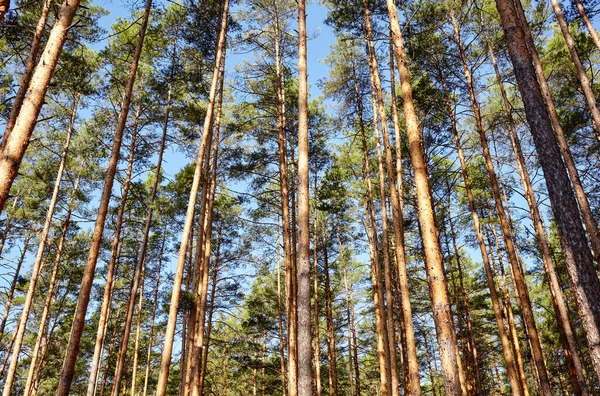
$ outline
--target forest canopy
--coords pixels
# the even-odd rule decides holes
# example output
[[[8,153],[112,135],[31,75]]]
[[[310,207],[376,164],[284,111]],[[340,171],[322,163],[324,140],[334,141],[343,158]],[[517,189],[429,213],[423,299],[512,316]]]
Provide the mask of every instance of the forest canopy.
[[[593,0],[171,0],[0,0],[0,384],[3,396],[32,395],[216,395],[349,396],[600,395],[600,118],[600,74],[599,1]]]

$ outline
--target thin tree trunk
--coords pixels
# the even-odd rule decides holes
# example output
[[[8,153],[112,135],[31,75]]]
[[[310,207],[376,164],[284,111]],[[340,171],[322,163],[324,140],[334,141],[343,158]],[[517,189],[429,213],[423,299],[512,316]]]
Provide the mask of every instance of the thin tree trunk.
[[[30,395],[32,389],[34,374],[36,368],[41,345],[45,330],[48,321],[56,283],[56,279],[61,259],[62,252],[67,233],[70,225],[70,221],[74,200],[79,186],[80,176],[78,175],[72,191],[67,213],[63,225],[52,270],[46,295],[43,312],[40,318],[37,336],[33,351],[31,354],[31,360],[28,372],[25,389],[25,395]]]
[[[143,396],[147,395],[148,386],[151,366],[151,359],[153,343],[153,338],[155,325],[156,313],[158,305],[158,301],[160,285],[163,257],[166,238],[167,237],[163,237],[159,254],[158,264],[156,277],[156,281],[154,293],[154,303],[153,301],[151,324],[148,337],[148,344],[145,371],[144,381]]]
[[[512,236],[510,231],[510,227],[503,204],[496,175],[489,148],[488,141],[482,119],[478,102],[473,84],[472,77],[460,37],[460,30],[453,13],[451,13],[451,21],[454,28],[455,39],[459,50],[476,123],[482,147],[486,167],[499,220],[509,262],[513,271],[515,288],[519,292],[522,315],[527,327],[531,342],[535,364],[540,378],[542,395],[552,396],[551,384],[544,360],[543,352],[538,334],[528,290],[525,279],[520,269]]]
[[[313,222],[313,265],[314,303],[315,326],[314,355],[315,377],[316,396],[322,396],[321,371],[321,365],[320,360],[321,356],[320,345],[319,295],[318,280],[318,259],[317,255],[318,249],[318,233],[317,229],[318,219],[318,213],[316,210],[316,204],[317,174],[315,174],[315,197],[314,195],[315,203],[315,212]]]
[[[79,101],[79,94],[77,94],[74,101],[72,112],[58,169],[53,191],[47,211],[43,229],[40,235],[40,242],[35,259],[31,271],[31,277],[20,317],[15,339],[11,355],[11,361],[7,373],[3,391],[3,396],[10,395],[17,368],[18,360],[24,337],[27,323],[41,269],[42,269],[44,253],[57,202],[67,157]]]
[[[17,116],[14,122],[14,126],[6,138],[0,157],[0,212],[2,212],[9,195],[12,184],[17,175],[23,157],[28,146],[46,95],[52,77],[69,30],[76,12],[79,7],[80,0],[65,0],[62,4],[54,26],[51,31],[41,57],[32,75]],[[8,373],[6,389],[11,387],[13,374]],[[20,345],[18,339],[14,346]],[[40,29],[40,36],[44,30]],[[36,27],[36,36],[38,31]]]
[[[540,164],[544,173],[555,220],[558,228],[567,270],[569,274],[583,327],[585,331],[594,368],[600,379],[600,303],[600,282],[579,216],[577,205],[564,164],[560,161],[561,153],[552,129],[544,99],[531,60],[534,49],[528,51],[527,42],[522,26],[526,26],[526,21],[520,26],[514,4],[507,0],[495,0],[501,18],[508,44],[509,54],[511,58],[525,107],[526,116],[531,128]]]
[[[281,387],[282,396],[286,396],[286,380],[284,342],[283,320],[282,316],[281,289],[281,258],[279,237],[280,235],[278,231],[277,238],[277,302],[278,316],[279,344]]]
[[[577,9],[593,40],[596,46],[600,51],[600,39],[592,23],[588,17],[586,12],[580,0],[574,0]]]
[[[596,134],[596,138],[600,140],[600,111],[597,106],[595,94],[594,94],[590,80],[586,74],[584,67],[577,52],[576,45],[570,31],[559,3],[557,0],[550,0],[552,7],[565,42],[572,61],[575,67],[576,73],[584,95],[592,121],[593,128]]]
[[[336,227],[339,250],[339,261],[343,271],[343,278],[345,294],[346,309],[347,331],[348,361],[348,377],[350,388],[350,396],[355,396],[355,389],[353,375],[353,361],[354,359],[352,346],[351,303],[349,292],[349,288],[347,272],[347,264],[345,258],[345,250],[343,245],[339,227],[339,222]]]
[[[509,135],[514,154],[517,161],[517,169],[520,176],[534,227],[539,250],[541,254],[550,289],[551,296],[556,317],[561,334],[561,339],[564,339],[564,351],[568,362],[569,372],[575,374],[570,377],[574,394],[587,395],[587,388],[579,356],[575,345],[575,341],[562,291],[559,284],[552,260],[549,244],[529,174],[512,114],[512,107],[508,99],[492,47],[488,45],[490,55],[496,75],[509,123]]]
[[[21,268],[25,258],[31,237],[31,230],[28,230],[24,242],[19,259],[17,262],[13,279],[11,282],[5,305],[5,308],[1,323],[0,324],[0,342],[4,337],[4,332],[9,315],[13,300],[17,284],[19,280]],[[10,347],[6,351],[5,360],[10,356],[9,352],[13,344],[14,336],[10,343]],[[4,370],[0,370],[0,374],[2,374]],[[5,365],[3,363],[3,368]]]
[[[144,287],[145,274],[146,270],[145,265],[141,269],[139,292],[138,309],[137,316],[136,329],[136,333],[134,343],[134,353],[132,365],[131,386],[131,396],[135,396],[136,392],[137,378],[137,370],[139,350],[139,346],[141,329],[142,311],[143,307]]]
[[[3,250],[10,231],[12,222],[14,219],[14,211],[17,205],[20,198],[20,190],[13,199],[13,203],[11,206],[11,212],[9,212],[7,218],[5,222],[5,226],[4,230],[0,239],[0,257],[2,257]],[[2,338],[3,330],[4,326],[2,326],[0,333],[0,339]]]
[[[356,330],[355,319],[355,308],[352,304],[351,309],[350,323],[352,335],[353,361],[354,365],[355,381],[356,396],[361,396],[361,387],[360,374],[358,354],[358,350]],[[349,295],[350,301],[354,301],[352,287],[352,282],[349,285]]]
[[[298,234],[297,287],[297,323],[298,391],[297,396],[309,396],[312,394],[311,331],[310,296],[311,292],[310,283],[310,217],[309,194],[308,107],[308,97],[306,39],[306,7],[305,0],[298,0],[298,136]],[[296,396],[291,391],[289,396]]]
[[[224,0],[217,48],[206,116],[204,122],[202,138],[199,150],[186,213],[186,217],[182,233],[182,241],[188,242],[194,219],[195,205],[200,183],[201,176],[203,173],[202,164],[209,136],[211,132],[212,121],[217,91],[222,58],[222,53],[224,49],[227,29],[227,19],[229,7],[229,0]],[[165,396],[177,321],[177,316],[183,276],[187,252],[187,243],[182,243],[180,246],[177,264],[174,278],[166,332],[165,337],[158,383],[156,390],[156,396]]]
[[[451,122],[451,127],[461,167],[461,171],[474,227],[484,266],[486,278],[489,290],[497,326],[499,338],[502,346],[502,351],[513,396],[523,395],[521,383],[518,378],[513,354],[510,346],[510,342],[506,333],[498,296],[488,256],[487,248],[485,244],[479,217],[476,210],[466,161],[458,133],[454,112],[450,99],[449,94],[446,89],[446,83],[439,69],[447,111]]]
[[[69,392],[74,374],[76,360],[79,350],[79,346],[83,330],[97,263],[106,218],[116,171],[119,158],[123,135],[128,117],[139,62],[152,4],[152,0],[146,0],[145,7],[126,87],[113,140],[110,158],[108,163],[104,185],[87,260],[85,265],[75,314],[64,361],[56,394],[58,396],[66,396]]]
[[[331,290],[329,268],[329,263],[328,254],[325,231],[326,231],[326,227],[324,223],[322,228],[323,234],[323,262],[324,282],[327,324],[327,343],[328,365],[329,387],[329,395],[334,396],[338,396],[337,360],[335,337],[335,329],[333,319],[333,299]]]
[[[460,378],[463,374],[456,356],[456,335],[452,318],[451,304],[444,272],[443,259],[439,239],[439,231],[435,222],[434,208],[423,145],[422,133],[419,128],[417,116],[414,106],[410,78],[405,51],[396,8],[393,0],[387,0],[387,5],[397,65],[401,82],[401,88],[408,140],[413,167],[418,205],[419,220],[423,230],[423,240],[428,281],[432,304],[441,359],[445,382],[445,389],[448,395],[462,395]],[[409,365],[414,358],[408,356]],[[413,389],[408,394],[415,394]],[[391,203],[394,207],[394,197]]]

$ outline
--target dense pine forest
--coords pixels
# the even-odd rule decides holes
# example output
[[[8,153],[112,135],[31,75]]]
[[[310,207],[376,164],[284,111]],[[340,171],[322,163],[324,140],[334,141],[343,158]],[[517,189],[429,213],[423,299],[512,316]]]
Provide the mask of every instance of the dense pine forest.
[[[600,1],[594,0],[129,0],[0,0],[0,271],[0,386],[3,395],[245,396],[600,395],[600,104]]]

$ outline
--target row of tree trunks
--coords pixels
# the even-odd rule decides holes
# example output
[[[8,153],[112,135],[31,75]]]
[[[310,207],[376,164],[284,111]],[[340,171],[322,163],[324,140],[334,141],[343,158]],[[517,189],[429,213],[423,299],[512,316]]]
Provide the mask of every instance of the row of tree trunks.
[[[25,391],[25,395],[29,396],[33,391],[33,385],[34,377],[42,342],[49,319],[51,304],[54,297],[54,290],[56,285],[58,272],[61,261],[62,252],[69,227],[75,197],[79,186],[80,176],[78,175],[72,190],[67,212],[64,220],[52,270],[46,292],[46,297],[42,314],[39,320],[39,325],[34,348],[31,354],[31,359],[26,382]]]
[[[203,127],[202,139],[199,147],[186,215],[181,240],[176,270],[174,278],[170,305],[159,376],[156,392],[156,396],[164,396],[166,391],[168,377],[171,361],[172,352],[177,321],[183,276],[185,266],[189,241],[194,218],[196,199],[200,186],[201,176],[206,173],[203,167],[203,161],[209,140],[212,134],[212,124],[214,112],[223,52],[225,47],[227,28],[227,20],[229,13],[229,0],[224,0],[216,49],[215,60],[207,109]]]
[[[509,128],[508,132],[515,157],[517,161],[517,170],[520,176],[533,223],[539,250],[548,280],[555,314],[564,344],[564,350],[568,363],[572,387],[575,394],[587,395],[587,388],[583,371],[577,350],[563,294],[561,290],[551,257],[551,252],[532,184],[512,114],[512,107],[508,99],[504,86],[501,74],[496,61],[495,55],[490,45],[489,51],[502,97],[505,111],[508,118]]]
[[[551,122],[552,111],[546,100],[538,78],[544,74],[537,74],[532,61],[535,61],[535,49],[530,45],[525,30],[527,25],[526,20],[518,18],[522,11],[519,0],[516,5],[509,0],[495,0],[508,44],[509,53],[515,72],[520,92],[525,106],[526,117],[530,126],[539,161],[544,174],[551,204],[559,233],[566,266],[571,282],[582,324],[585,331],[592,361],[596,373],[600,378],[600,304],[600,283],[579,215],[578,205],[565,166],[569,164],[564,156],[565,164],[561,160],[561,149],[559,145],[560,135]]]
[[[471,72],[468,64],[460,36],[460,28],[453,13],[451,13],[451,20],[454,30],[455,40],[459,50],[475,119],[476,127],[479,135],[486,168],[491,185],[492,192],[508,258],[513,272],[515,287],[520,296],[520,306],[530,337],[532,352],[542,387],[542,394],[546,396],[552,396],[551,385],[543,354],[527,286],[520,268],[506,213],[503,205],[496,174],[489,149],[488,141],[482,119],[478,102],[473,84]]]
[[[15,376],[20,352],[22,346],[30,310],[32,306],[37,284],[43,265],[44,254],[55,210],[66,165],[66,161],[71,139],[80,96],[76,95],[72,109],[70,121],[65,140],[59,164],[52,194],[47,211],[43,228],[39,236],[40,241],[33,265],[32,265],[30,281],[17,328],[9,365],[3,391],[3,396],[7,396],[10,394]]]
[[[125,89],[118,120],[114,135],[103,188],[87,260],[85,265],[70,336],[56,393],[57,396],[65,396],[69,394],[83,330],[98,258],[113,185],[119,159],[122,141],[128,117],[139,61],[141,57],[143,44],[152,4],[152,0],[146,0],[145,7]],[[18,125],[18,120],[13,135]]]
[[[435,222],[434,208],[427,168],[422,136],[413,102],[409,71],[396,6],[393,0],[387,0],[387,5],[397,66],[400,78],[401,90],[409,149],[414,172],[419,220],[422,230],[427,275],[442,366],[444,376],[445,390],[448,395],[459,395],[463,393],[461,382],[464,377],[462,368],[456,354],[457,346],[456,334],[451,309],[451,302],[445,277],[442,253],[439,238],[439,231]],[[392,196],[392,208],[395,200]],[[412,388],[408,394],[414,394]]]

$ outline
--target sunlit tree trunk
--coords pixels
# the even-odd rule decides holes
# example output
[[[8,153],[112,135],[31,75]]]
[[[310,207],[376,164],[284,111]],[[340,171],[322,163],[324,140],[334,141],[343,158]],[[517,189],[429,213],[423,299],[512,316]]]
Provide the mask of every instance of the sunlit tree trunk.
[[[21,254],[17,262],[14,275],[10,285],[6,299],[2,321],[0,324],[0,342],[4,337],[4,333],[7,321],[10,313],[10,309],[12,305],[16,288],[20,277],[21,270],[29,245],[31,238],[31,230],[28,231],[24,239],[23,245],[21,249]],[[12,338],[9,346],[6,351],[5,358],[6,360],[10,356],[9,352],[14,342],[14,337],[15,333]],[[3,374],[7,360],[3,363],[3,367],[0,371],[0,374]]]
[[[200,180],[203,173],[202,164],[211,129],[217,91],[223,51],[224,51],[227,28],[227,19],[229,7],[229,0],[224,0],[216,54],[206,116],[205,117],[201,142],[197,157],[195,171],[190,192],[185,221],[182,233],[182,241],[188,241],[194,220],[195,204],[200,184]],[[187,253],[188,243],[182,243],[180,247],[173,285],[167,325],[165,336],[158,383],[156,390],[156,396],[164,396],[166,391],[168,375],[169,371],[176,327],[183,275]]]
[[[144,285],[146,269],[144,264],[141,269],[139,292],[138,307],[136,327],[136,333],[134,342],[133,361],[131,365],[132,366],[131,385],[131,396],[135,396],[136,392],[137,380],[137,369],[139,352],[139,348],[141,329],[141,324],[143,313],[142,311],[143,307],[144,289]]]
[[[393,0],[386,0],[394,44],[395,55],[400,78],[405,120],[411,161],[413,165],[419,216],[419,220],[423,230],[423,240],[428,281],[434,316],[437,336],[445,383],[445,390],[448,395],[462,395],[460,378],[463,374],[456,356],[456,347],[457,343],[451,309],[451,303],[445,278],[443,260],[439,239],[439,231],[435,222],[434,208],[427,168],[422,136],[413,102],[409,70],[396,8]],[[418,394],[421,392],[411,389],[407,394]],[[408,364],[413,360],[409,355]]]
[[[78,175],[72,191],[67,213],[64,220],[53,266],[49,281],[48,287],[46,291],[46,297],[42,314],[39,321],[38,331],[34,348],[31,354],[31,359],[26,382],[25,391],[25,395],[29,395],[32,391],[34,375],[37,365],[41,345],[49,318],[52,300],[54,296],[54,290],[56,285],[58,269],[61,262],[61,257],[65,240],[70,224],[70,220],[73,208],[74,199],[79,186],[80,176]]]
[[[310,216],[309,193],[309,163],[308,140],[308,97],[306,39],[306,7],[305,0],[298,0],[298,136],[298,246],[297,275],[297,338],[298,372],[298,396],[312,396],[312,362],[310,298],[311,291],[310,284]],[[291,391],[289,396],[296,396]]]
[[[315,210],[313,222],[313,264],[314,308],[315,321],[314,348],[315,385],[316,396],[321,396],[322,392],[321,375],[321,365],[320,360],[321,356],[320,345],[320,321],[319,300],[318,273],[319,275],[318,266],[318,232],[317,228],[319,217],[316,208],[317,174],[315,174],[315,185],[314,183],[315,194],[314,198],[315,202]]]
[[[44,253],[54,214],[57,202],[64,171],[65,170],[66,160],[70,144],[79,101],[79,95],[76,95],[72,109],[70,121],[65,140],[58,168],[53,191],[46,214],[44,225],[39,237],[40,241],[34,262],[32,266],[30,280],[27,292],[20,317],[11,355],[11,359],[6,376],[3,392],[3,396],[7,396],[10,394],[15,376],[20,352],[22,346],[28,319],[33,300],[43,263]]]
[[[329,387],[329,395],[337,396],[338,392],[337,363],[337,357],[335,339],[335,329],[333,319],[333,298],[331,290],[328,252],[326,240],[326,235],[323,235],[323,262],[324,284],[327,324],[327,345],[328,365]],[[322,229],[324,234],[327,229],[324,223]]]
[[[278,231],[277,238],[277,298],[278,320],[279,342],[280,367],[281,387],[282,396],[286,396],[286,381],[285,358],[284,336],[283,323],[283,318],[281,296],[282,291],[281,284],[281,258],[279,233]]]
[[[596,46],[600,51],[600,39],[592,23],[588,17],[586,12],[580,0],[574,0],[577,9],[593,40]]]
[[[539,250],[541,254],[544,267],[547,276],[556,317],[563,341],[565,355],[567,359],[574,393],[587,395],[587,388],[579,356],[575,345],[575,341],[564,299],[553,264],[547,236],[539,210],[532,183],[526,166],[526,162],[516,128],[512,113],[512,107],[508,99],[492,47],[489,45],[489,51],[503,100],[505,111],[508,117],[509,125],[509,135],[514,154],[517,161],[517,170],[520,176],[534,227]]]
[[[159,253],[154,293],[152,310],[148,340],[147,355],[145,367],[143,394],[143,396],[147,395],[148,386],[150,374],[154,331],[155,327],[156,313],[158,305],[158,301],[159,293],[164,250],[166,240],[163,236]]]
[[[42,5],[41,14],[35,29],[31,44],[30,53],[25,63],[25,68],[21,77],[18,90],[14,99],[6,126],[5,131],[0,143],[0,151],[3,150],[14,126],[29,87],[33,74],[35,65],[38,58],[40,46],[46,26],[48,16],[52,2],[51,0],[43,0]]]
[[[2,211],[8,198],[12,184],[17,175],[22,159],[28,146],[40,112],[51,80],[68,33],[79,5],[80,0],[65,0],[62,4],[54,26],[51,31],[41,57],[32,75],[17,116],[14,122],[14,126],[8,135],[2,149],[0,156],[0,213]],[[11,389],[13,374],[7,373],[7,379],[5,389]],[[15,346],[20,346],[20,342],[15,342]],[[42,34],[43,28],[39,33]]]
[[[347,331],[348,362],[348,379],[350,387],[350,396],[355,396],[355,389],[353,371],[353,361],[355,357],[353,354],[352,343],[352,334],[351,301],[349,293],[349,286],[347,272],[347,265],[345,255],[345,251],[340,232],[339,224],[336,224],[336,230],[338,241],[339,252],[338,261],[343,271],[343,277],[345,296],[346,309]]]
[[[579,216],[577,205],[564,164],[561,160],[561,151],[552,130],[552,126],[535,70],[531,62],[534,49],[529,49],[523,29],[527,21],[519,25],[517,10],[512,2],[505,0],[495,0],[508,43],[509,54],[514,67],[517,80],[525,108],[527,120],[530,125],[540,164],[543,170],[555,220],[558,228],[566,267],[571,280],[574,295],[577,302],[581,320],[586,336],[594,368],[598,377],[600,377],[600,303],[600,282]]]

